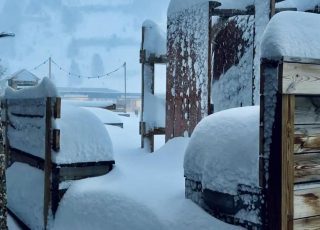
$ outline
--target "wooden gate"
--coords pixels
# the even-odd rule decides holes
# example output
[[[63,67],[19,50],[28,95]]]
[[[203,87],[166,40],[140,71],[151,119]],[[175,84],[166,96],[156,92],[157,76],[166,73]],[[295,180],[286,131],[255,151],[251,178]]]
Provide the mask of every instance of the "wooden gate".
[[[285,57],[280,60],[263,59],[261,67],[261,112],[260,164],[260,180],[264,196],[264,211],[263,224],[266,229],[319,229],[320,225],[320,60],[315,60]]]

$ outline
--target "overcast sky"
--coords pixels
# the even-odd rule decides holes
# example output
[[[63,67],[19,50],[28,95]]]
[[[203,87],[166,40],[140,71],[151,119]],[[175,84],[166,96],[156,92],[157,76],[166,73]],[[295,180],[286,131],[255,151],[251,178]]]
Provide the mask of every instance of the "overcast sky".
[[[0,31],[10,31],[16,34],[15,38],[2,39],[0,43],[0,52],[1,64],[8,68],[7,75],[23,68],[31,69],[51,56],[61,67],[67,71],[87,76],[97,75],[111,71],[127,61],[128,91],[133,92],[139,92],[141,83],[140,76],[139,52],[141,39],[141,25],[145,19],[150,19],[158,23],[165,31],[166,25],[166,14],[169,0],[40,0],[0,0]],[[119,71],[108,79],[102,80],[76,80],[77,86],[85,86],[106,87],[123,90],[123,72]],[[57,85],[69,85],[72,80],[68,74],[53,66],[53,75]],[[40,77],[48,75],[48,65],[44,65],[32,71]]]

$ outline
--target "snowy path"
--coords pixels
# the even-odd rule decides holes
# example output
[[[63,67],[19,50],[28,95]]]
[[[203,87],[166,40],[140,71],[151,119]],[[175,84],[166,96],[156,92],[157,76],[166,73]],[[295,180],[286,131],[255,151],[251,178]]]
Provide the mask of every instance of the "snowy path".
[[[106,224],[113,230],[131,229],[142,230],[146,229],[179,230],[215,230],[242,229],[224,223],[210,216],[192,202],[184,198],[183,155],[188,142],[188,138],[178,138],[170,142],[153,154],[148,154],[139,148],[140,144],[140,137],[138,133],[138,119],[134,116],[130,118],[123,117],[124,129],[116,127],[106,126],[113,142],[116,162],[116,167],[107,175],[80,181],[74,184],[65,196],[59,208],[54,225],[54,229],[94,229],[105,229]]]

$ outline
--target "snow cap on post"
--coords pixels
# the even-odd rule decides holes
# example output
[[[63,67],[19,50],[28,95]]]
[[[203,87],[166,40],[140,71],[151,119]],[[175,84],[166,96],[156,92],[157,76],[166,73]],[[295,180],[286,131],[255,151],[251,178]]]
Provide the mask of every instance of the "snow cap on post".
[[[166,55],[166,35],[164,31],[154,22],[150,20],[145,20],[142,25],[145,29],[144,34],[145,32],[144,38],[143,49],[147,51],[147,55],[154,54],[158,57],[162,55]]]
[[[289,11],[276,14],[271,20],[267,26],[262,39],[261,50],[261,58],[278,59],[285,56],[290,57],[320,59],[320,30],[316,29],[319,27],[320,19],[320,15],[316,14],[301,12],[294,12]]]
[[[45,77],[41,81],[38,85],[31,87],[19,90],[15,90],[10,87],[7,87],[5,91],[4,97],[8,99],[14,99],[25,98],[32,99],[37,98],[52,97],[56,97],[58,96],[58,92],[55,85],[54,84],[49,78]]]

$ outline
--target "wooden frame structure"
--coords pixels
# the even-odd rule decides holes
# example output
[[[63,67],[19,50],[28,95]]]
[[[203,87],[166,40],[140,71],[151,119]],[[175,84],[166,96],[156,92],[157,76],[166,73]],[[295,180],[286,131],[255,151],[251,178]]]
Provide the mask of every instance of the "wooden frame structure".
[[[145,34],[146,27],[142,25],[142,39],[140,53],[140,62],[142,66],[142,85],[141,87],[142,91],[141,100],[142,98],[141,113],[141,119],[139,127],[139,133],[141,136],[141,148],[147,148],[149,152],[154,152],[154,135],[165,135],[165,127],[154,127],[154,124],[152,124],[146,119],[145,114],[148,112],[146,102],[148,96],[155,96],[155,64],[167,64],[167,57],[164,55],[158,56],[154,53],[147,54],[148,50],[146,50],[145,45]]]
[[[260,159],[260,182],[264,197],[263,208],[263,225],[265,229],[280,229],[284,230],[297,229],[312,229],[319,225],[320,221],[320,178],[319,174],[320,160],[320,123],[319,119],[320,97],[320,60],[284,57],[280,59],[263,59],[261,66],[261,80]]]
[[[60,130],[52,128],[52,120],[61,118],[61,98],[49,98],[25,99],[7,99],[2,102],[2,122],[4,127],[5,145],[5,152],[8,159],[7,166],[8,168],[15,162],[23,163],[35,168],[42,170],[44,174],[43,224],[43,228],[46,229],[48,219],[51,213],[54,217],[61,199],[68,188],[59,186],[64,182],[69,181],[76,180],[89,177],[98,176],[105,174],[111,170],[115,161],[88,162],[64,164],[55,163],[52,159],[52,154],[59,154],[60,146]],[[28,147],[25,149],[17,146],[17,140],[11,139],[10,132],[18,132],[25,133],[26,126],[18,124],[25,124],[35,119],[38,121],[33,129],[36,132],[43,130],[44,137],[39,146],[44,146],[44,148],[39,148],[40,152],[44,149],[44,153],[37,153],[30,150],[30,152],[27,151]],[[27,133],[31,136],[37,136],[43,134],[41,133]],[[19,218],[13,209],[9,211],[17,218]]]

